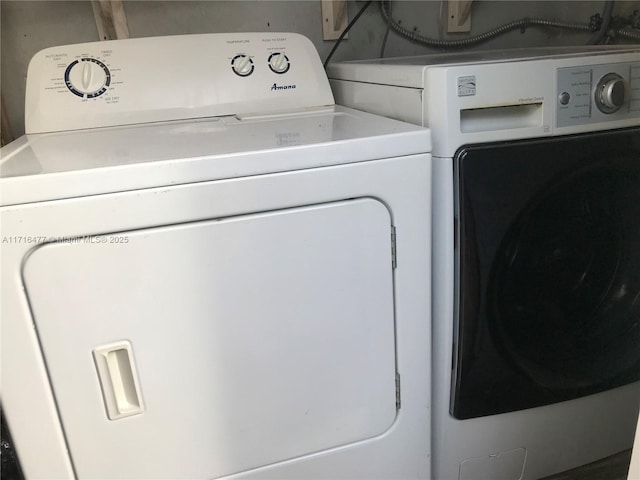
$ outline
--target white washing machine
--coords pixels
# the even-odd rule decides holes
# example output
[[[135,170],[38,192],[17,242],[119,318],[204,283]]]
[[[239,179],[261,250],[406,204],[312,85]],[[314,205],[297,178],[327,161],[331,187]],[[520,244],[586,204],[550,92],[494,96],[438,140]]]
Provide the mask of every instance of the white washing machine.
[[[337,106],[314,46],[300,35],[268,32],[132,39],[49,48],[33,57],[27,79],[26,134],[1,150],[2,406],[26,478],[261,478],[428,478],[430,470],[430,260],[424,253],[430,243],[430,132],[423,128]]]
[[[431,127],[433,136],[433,414],[432,423],[433,478],[439,480],[466,479],[536,479],[594,461],[631,447],[640,399],[640,212],[640,47],[595,47],[446,54],[332,64],[329,74],[338,103]]]

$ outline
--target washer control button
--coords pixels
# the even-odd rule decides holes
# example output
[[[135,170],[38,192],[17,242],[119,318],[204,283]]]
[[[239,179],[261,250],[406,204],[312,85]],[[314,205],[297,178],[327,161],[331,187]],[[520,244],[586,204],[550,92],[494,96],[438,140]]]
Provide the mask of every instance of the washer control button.
[[[570,93],[566,92],[562,92],[559,96],[559,101],[561,105],[566,105],[570,102],[571,98],[571,97]]]
[[[595,95],[596,104],[599,110],[607,114],[613,113],[620,109],[625,101],[625,92],[626,88],[624,79],[620,76],[614,73],[609,73],[600,79],[596,88]]]

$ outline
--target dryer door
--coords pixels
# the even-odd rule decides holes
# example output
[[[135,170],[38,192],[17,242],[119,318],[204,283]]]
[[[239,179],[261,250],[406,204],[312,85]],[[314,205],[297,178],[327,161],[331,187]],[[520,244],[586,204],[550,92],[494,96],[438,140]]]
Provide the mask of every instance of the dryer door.
[[[366,439],[384,433],[396,418],[394,311],[390,216],[384,204],[368,198],[86,238],[68,239],[40,247],[25,261],[24,276],[28,296],[45,357],[75,470],[80,478],[216,478]]]

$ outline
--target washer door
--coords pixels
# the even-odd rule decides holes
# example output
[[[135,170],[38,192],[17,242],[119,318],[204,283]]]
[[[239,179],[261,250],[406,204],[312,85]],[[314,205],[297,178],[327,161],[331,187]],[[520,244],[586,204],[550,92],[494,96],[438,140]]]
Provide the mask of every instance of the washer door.
[[[368,198],[87,238],[71,239],[39,247],[25,262],[24,280],[74,466],[79,478],[216,478],[370,438],[386,431],[396,418],[394,313],[390,215],[383,203]]]
[[[492,331],[496,342],[507,356],[538,385],[551,389],[582,389],[611,382],[640,363],[640,211],[640,166],[637,159],[618,160],[615,168],[605,163],[579,170],[557,183],[550,185],[522,212],[505,237],[495,261],[490,286],[491,301],[489,305]]]
[[[456,156],[459,249],[457,263],[458,323],[451,413],[461,419],[507,412],[563,401],[625,385],[640,379],[640,161],[640,130],[631,129],[572,136],[465,147]]]

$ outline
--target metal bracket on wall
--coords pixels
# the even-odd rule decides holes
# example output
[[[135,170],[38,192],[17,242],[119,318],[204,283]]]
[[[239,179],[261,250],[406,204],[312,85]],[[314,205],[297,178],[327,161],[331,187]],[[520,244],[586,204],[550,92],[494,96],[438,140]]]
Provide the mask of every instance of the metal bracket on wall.
[[[129,38],[128,26],[124,9],[123,0],[92,0],[92,5],[97,28],[100,40],[109,40]]]
[[[337,40],[348,24],[348,16],[346,0],[322,0],[322,10],[323,40]],[[348,34],[344,36],[347,38]]]
[[[449,33],[454,32],[469,32],[471,29],[471,9],[473,0],[448,0],[448,26],[447,30]]]

